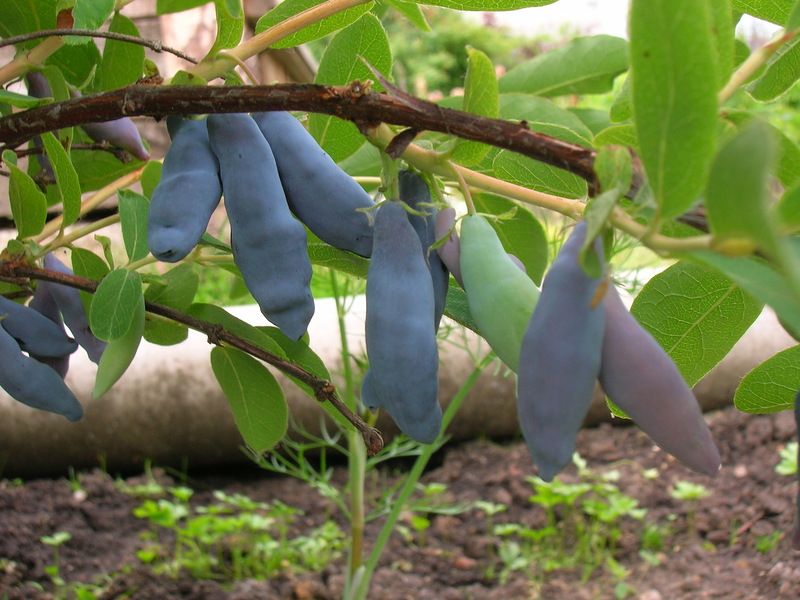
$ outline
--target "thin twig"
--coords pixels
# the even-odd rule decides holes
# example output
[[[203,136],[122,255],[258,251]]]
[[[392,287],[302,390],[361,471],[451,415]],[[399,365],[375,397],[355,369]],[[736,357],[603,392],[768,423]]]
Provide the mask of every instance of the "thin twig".
[[[338,396],[334,385],[329,381],[318,377],[301,367],[262,349],[231,333],[218,324],[199,319],[167,306],[147,301],[144,306],[148,312],[164,317],[206,334],[210,343],[217,345],[224,343],[253,356],[273,366],[285,374],[295,378],[311,388],[319,402],[328,402],[360,432],[370,455],[376,454],[383,446],[383,440],[378,430],[368,425],[356,414],[350,410]],[[26,278],[52,282],[94,293],[98,286],[98,281],[50,270],[37,268],[21,263],[3,260],[0,264],[0,277],[17,279]]]
[[[149,40],[130,35],[106,31],[63,28],[65,29],[56,29],[42,30],[5,38],[0,41],[0,48],[36,39],[51,37],[76,36],[85,37],[102,38],[145,46],[158,53],[166,52],[174,55],[193,64],[198,64],[198,60],[176,49],[163,45],[159,40]]]

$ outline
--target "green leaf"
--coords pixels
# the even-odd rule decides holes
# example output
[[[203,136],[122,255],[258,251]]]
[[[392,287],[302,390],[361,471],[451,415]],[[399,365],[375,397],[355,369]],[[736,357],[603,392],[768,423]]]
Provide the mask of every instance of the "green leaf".
[[[194,303],[186,310],[189,315],[221,326],[229,332],[258,347],[265,351],[281,358],[286,358],[285,352],[274,340],[255,327],[232,315],[223,309],[212,304]]]
[[[369,261],[352,253],[340,250],[326,244],[312,234],[308,234],[308,250],[309,258],[314,265],[330,268],[362,278],[366,277]]]
[[[184,341],[188,338],[188,327],[158,315],[147,314],[144,327],[143,334],[144,339],[151,343],[164,346],[169,346],[178,344]]]
[[[62,202],[63,222],[64,226],[72,225],[78,218],[80,213],[81,199],[81,190],[78,176],[71,162],[69,155],[56,137],[50,132],[45,132],[41,137],[45,150],[53,169],[57,184],[58,196]]]
[[[732,0],[733,9],[738,12],[746,13],[757,18],[772,22],[772,23],[783,26],[787,21],[793,6],[794,0]]]
[[[2,0],[2,18],[0,18],[0,39],[44,29],[53,29],[56,24],[56,8],[57,0]],[[42,40],[36,40],[18,45],[22,48],[29,48],[39,44]]]
[[[588,37],[579,37],[562,47],[537,56],[530,60],[512,68],[501,78],[499,83],[501,92],[521,92],[545,96],[560,96],[570,94],[589,94],[609,92],[612,88],[614,78],[628,68],[628,58],[627,43],[624,39],[606,35],[599,35]]]
[[[285,435],[288,427],[288,408],[281,389],[274,377],[261,363],[241,351],[231,348],[215,347],[211,353],[211,362],[213,371],[229,403],[238,429],[247,445],[257,453],[262,453],[274,447]]]
[[[780,224],[791,231],[795,232],[800,231],[800,184],[785,192],[775,208],[776,215]]]
[[[484,53],[473,48],[467,48],[468,56],[467,71],[465,76],[463,110],[473,114],[489,117],[497,117],[499,113],[499,107],[498,86],[494,66],[490,58]],[[452,158],[457,162],[471,166],[481,161],[492,148],[488,145],[462,139],[458,139],[453,151]]]
[[[110,269],[104,260],[92,252],[82,248],[73,247],[71,253],[72,270],[76,275],[97,281],[101,280],[109,273]],[[89,315],[93,295],[87,292],[81,291],[80,293],[85,312]]]
[[[603,231],[605,225],[614,208],[623,195],[621,188],[613,187],[589,200],[582,216],[587,223],[587,232],[579,254],[579,259],[582,266],[589,275],[596,278],[602,276],[605,266],[598,258],[594,250],[593,244],[595,240]]]
[[[101,91],[121,88],[136,82],[142,75],[144,67],[144,47],[136,44],[112,40],[106,40],[102,59],[98,70],[95,89]],[[139,32],[133,21],[118,12],[112,20],[109,29],[113,32],[139,37]]]
[[[366,14],[353,24],[336,34],[327,47],[320,63],[314,83],[335,85],[348,83],[355,80],[370,80],[374,77],[362,58],[384,75],[391,73],[392,61],[391,52],[385,30],[378,19],[370,14]],[[309,121],[309,130],[323,148],[337,162],[355,152],[364,143],[364,138],[352,123],[333,117],[317,114],[312,114]],[[376,83],[373,88],[380,91],[381,87]]]
[[[796,38],[790,42],[781,46],[773,56],[769,59],[765,70],[760,77],[747,86],[747,90],[756,100],[769,101],[777,98],[787,91],[797,80],[800,76],[800,38]]]
[[[692,258],[720,271],[741,288],[759,301],[770,306],[792,331],[800,331],[800,307],[792,290],[783,276],[763,261],[758,259],[746,257],[731,257],[708,251],[697,251],[690,254]]]
[[[102,151],[72,150],[70,154],[71,160],[79,179],[81,190],[85,192],[99,189],[122,176],[133,171],[142,166],[142,162],[137,159],[133,159],[123,163],[111,153]]]
[[[149,206],[149,202],[144,196],[130,190],[119,190],[118,195],[118,209],[125,248],[130,262],[136,261],[148,255],[149,251],[147,241],[147,229]]]
[[[113,11],[115,6],[115,0],[76,0],[72,13],[74,21],[73,29],[99,29],[102,24],[109,18]],[[64,38],[67,44],[83,44],[89,42],[92,38],[72,36]]]
[[[608,112],[600,109],[584,108],[569,108],[568,111],[579,119],[588,130],[592,136],[611,125],[611,121]]]
[[[631,155],[626,149],[612,146],[599,149],[596,156],[594,166],[602,190],[607,191],[615,189],[625,193],[630,187],[633,172]]]
[[[640,154],[662,216],[668,218],[680,214],[693,204],[702,190],[715,143],[717,102],[717,78],[715,50],[712,44],[712,21],[708,2],[714,0],[632,0],[630,21],[632,97]]]
[[[198,287],[199,279],[191,263],[182,263],[170,270],[149,285],[144,295],[145,300],[151,302],[171,307],[183,311],[191,305]],[[149,342],[165,346],[177,344],[188,338],[188,330],[186,326],[156,315],[148,314],[145,325],[144,338]]]
[[[673,360],[688,383],[693,385],[725,357],[733,346],[760,314],[762,306],[728,279],[713,269],[687,262],[679,262],[653,278],[644,286],[634,301],[631,312],[645,329],[650,332]]]
[[[478,327],[473,318],[470,312],[466,295],[464,291],[455,281],[451,276],[446,302],[445,314],[453,320],[479,334]]]
[[[157,0],[156,13],[159,15],[185,11],[211,2],[213,0]]]
[[[722,147],[715,158],[711,169],[706,192],[706,204],[709,222],[716,241],[732,240],[749,240],[771,253],[775,253],[775,233],[767,211],[769,173],[777,155],[777,142],[768,126],[754,120],[749,123]]]
[[[523,8],[545,6],[555,2],[558,0],[418,0],[419,4],[424,4],[465,11],[504,11],[515,10]]]
[[[89,314],[90,327],[94,334],[99,338],[106,341],[119,338],[129,331],[137,314],[139,304],[143,302],[142,295],[141,279],[138,273],[122,269],[114,269],[100,283],[93,297]]]
[[[796,29],[800,27],[800,1],[795,0],[794,6],[784,26],[787,31],[791,31]]]
[[[97,399],[105,394],[125,372],[135,356],[141,341],[144,328],[145,316],[144,300],[140,293],[134,305],[129,328],[122,336],[112,340],[106,346],[99,363],[93,392],[93,398]]]
[[[776,354],[748,373],[739,384],[734,397],[734,404],[740,410],[747,413],[766,414],[793,409],[795,405],[795,399],[800,389],[800,346],[795,346]]]
[[[4,89],[0,89],[0,104],[7,104],[11,106],[22,108],[32,108],[49,103],[49,99],[42,99],[13,92]]]
[[[182,263],[162,275],[158,281],[149,285],[144,295],[147,301],[165,305],[180,310],[185,310],[191,305],[199,285],[199,278],[191,263]]]
[[[712,0],[709,5],[712,22],[712,31],[716,57],[718,80],[718,89],[722,88],[729,80],[734,64],[734,39],[735,27],[730,0]]]
[[[494,219],[488,221],[496,232],[506,251],[519,259],[525,267],[528,275],[537,285],[541,285],[542,277],[547,265],[549,244],[544,228],[532,213],[527,209],[499,196],[484,193],[472,196],[477,212],[495,215],[506,214],[516,209],[512,218],[502,220]]]
[[[51,68],[57,68],[65,81],[75,87],[82,88],[95,76],[95,71],[99,68],[102,58],[95,42],[88,38],[81,38],[89,42],[78,45],[64,45],[47,59],[47,65]],[[57,95],[55,83],[52,76],[52,72],[48,72],[48,78],[57,101],[68,99],[68,91],[66,96]]]
[[[500,116],[505,119],[512,119],[526,122],[528,128],[532,131],[549,135],[565,141],[588,147],[592,145],[592,132],[575,114],[558,106],[551,100],[528,94],[510,93],[500,95]]]
[[[142,189],[145,196],[150,199],[155,188],[160,181],[163,165],[162,167],[162,162],[152,160],[147,162],[142,174],[141,183]]]
[[[416,2],[409,2],[402,0],[385,0],[387,4],[393,7],[410,21],[414,25],[421,30],[427,32],[431,31],[431,28],[424,13]]]
[[[564,170],[534,160],[511,151],[503,150],[496,155],[493,164],[494,175],[507,181],[542,192],[573,198],[583,198],[587,193],[587,185],[585,181],[577,176]]]
[[[6,163],[10,173],[9,184],[9,197],[12,214],[18,233],[18,237],[22,239],[36,235],[42,231],[46,222],[47,200],[39,188],[29,175],[14,165]]]
[[[636,128],[628,124],[623,124],[619,125],[612,125],[596,134],[593,142],[594,146],[599,147],[610,145],[617,145],[628,146],[635,149],[638,148],[638,142]]]
[[[244,30],[244,12],[242,6],[242,0],[215,0],[217,35],[214,43],[208,54],[213,55],[221,50],[234,47],[240,43]]]
[[[620,122],[625,121],[631,118],[633,114],[631,84],[631,77],[627,76],[624,81],[611,106],[609,111],[610,119],[615,122]]]
[[[297,46],[322,37],[346,27],[357,20],[366,13],[370,12],[375,2],[368,2],[347,9],[327,17],[303,28],[272,45],[271,48],[287,48]],[[314,6],[321,4],[325,0],[285,0],[260,18],[256,24],[255,33],[257,34],[289,18]]]
[[[287,357],[291,362],[300,366],[310,373],[323,380],[331,381],[331,375],[321,358],[302,339],[297,341],[290,339],[278,329],[274,327],[258,327],[259,330],[269,336],[284,349]],[[354,430],[353,425],[337,410],[328,402],[324,402],[319,405],[337,425],[346,430]],[[292,381],[311,398],[316,401],[316,397],[312,388],[299,380],[287,374]]]

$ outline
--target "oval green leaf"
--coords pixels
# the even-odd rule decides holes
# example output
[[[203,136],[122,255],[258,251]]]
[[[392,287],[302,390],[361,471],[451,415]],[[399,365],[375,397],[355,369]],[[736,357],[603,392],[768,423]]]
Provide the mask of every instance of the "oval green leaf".
[[[229,403],[237,426],[246,444],[257,453],[262,453],[274,447],[285,435],[288,427],[288,408],[281,389],[273,375],[259,362],[245,353],[233,348],[215,347],[211,353],[211,363],[213,371]]]
[[[69,155],[60,142],[50,131],[40,136],[53,169],[57,184],[57,194],[62,204],[63,225],[68,226],[75,222],[80,214],[81,196],[81,190],[78,176]]]
[[[584,94],[605,93],[612,89],[614,78],[623,72],[628,68],[628,52],[627,43],[624,39],[607,35],[599,35],[588,37],[580,37],[573,40],[563,47],[538,55],[532,59],[514,67],[500,79],[499,83],[501,92],[521,92],[543,96],[558,96],[570,94]]]
[[[130,326],[122,336],[110,341],[103,352],[98,368],[93,393],[93,398],[98,398],[105,394],[124,373],[134,358],[139,347],[144,329],[145,317],[144,299],[140,294],[134,306]]]
[[[796,397],[800,388],[800,346],[794,346],[775,355],[748,373],[741,381],[734,397],[734,404],[739,410],[749,413],[765,414],[778,412],[794,408]]]
[[[380,72],[387,75],[391,73],[392,61],[388,38],[380,21],[371,14],[366,14],[353,24],[336,34],[327,47],[320,63],[314,83],[336,85],[345,84],[355,80],[373,80],[374,76],[363,60],[366,61]],[[309,120],[309,130],[323,148],[337,162],[354,153],[364,143],[364,138],[353,123],[329,116],[314,113]],[[375,84],[373,88],[379,90],[381,85]]]
[[[114,269],[100,283],[93,297],[89,314],[91,331],[99,338],[107,341],[122,337],[130,330],[139,309],[139,304],[143,302],[141,280],[138,273],[122,269]]]
[[[716,132],[717,90],[716,52],[713,45],[711,12],[707,3],[714,0],[632,0],[630,22],[631,79],[634,120],[638,134],[639,152],[663,218],[676,217],[693,204],[702,190],[714,148]]]
[[[717,271],[703,266],[681,261],[651,279],[642,289],[634,301],[631,312],[645,329],[650,332],[673,360],[688,383],[693,385],[722,359],[760,314],[762,305]]]

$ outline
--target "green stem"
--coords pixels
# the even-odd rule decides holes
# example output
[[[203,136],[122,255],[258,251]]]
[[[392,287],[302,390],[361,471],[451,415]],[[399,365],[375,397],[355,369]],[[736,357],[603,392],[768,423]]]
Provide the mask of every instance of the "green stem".
[[[397,162],[384,152],[380,154],[382,167],[381,174],[382,186],[385,198],[396,201],[399,197],[399,192],[398,169]]]
[[[379,559],[395,528],[395,524],[405,507],[433,453],[440,447],[442,439],[450,423],[457,413],[464,400],[475,384],[484,369],[493,359],[494,355],[490,353],[481,359],[456,393],[444,413],[440,433],[434,444],[426,445],[416,460],[403,485],[381,529],[365,564],[364,572],[357,589],[350,595],[349,600],[366,600],[369,588],[370,580],[378,564]]]
[[[93,222],[69,232],[56,238],[49,244],[43,248],[39,254],[44,255],[58,248],[67,246],[76,240],[108,226],[120,222],[119,214],[115,214]]]
[[[144,266],[155,263],[158,259],[153,256],[149,254],[143,258],[136,261],[131,262],[125,267],[131,271],[135,271],[139,269]]]
[[[350,427],[347,432],[348,448],[348,486],[350,494],[350,534],[349,577],[352,578],[361,565],[363,553],[365,519],[364,502],[365,473],[366,469],[366,448],[360,434]],[[354,412],[358,410],[355,394],[351,358],[347,337],[345,318],[347,310],[343,302],[343,296],[340,291],[337,273],[330,268],[330,279],[337,312],[337,320],[340,338],[341,354],[345,384],[343,392],[343,398],[348,407]]]
[[[741,86],[745,84],[756,71],[782,46],[793,39],[798,34],[797,30],[788,31],[782,30],[771,40],[763,46],[755,51],[738,67],[722,90],[718,94],[718,101],[721,105],[732,96]]]
[[[524,203],[554,211],[576,220],[581,218],[586,205],[582,200],[561,197],[529,189],[443,160],[441,155],[411,143],[401,157],[417,168],[457,181],[461,178],[470,186]],[[613,212],[609,220],[613,226],[639,240],[645,245],[657,252],[672,253],[709,249],[711,245],[711,235],[701,235],[685,238],[674,238],[659,234],[648,235],[648,226],[639,223],[618,206]],[[395,137],[392,131],[387,125],[381,125],[371,131],[368,139],[379,148],[384,148]]]

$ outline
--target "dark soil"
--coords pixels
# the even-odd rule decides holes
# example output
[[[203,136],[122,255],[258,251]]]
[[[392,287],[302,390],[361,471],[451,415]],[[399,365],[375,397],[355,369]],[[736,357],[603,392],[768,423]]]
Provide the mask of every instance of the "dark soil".
[[[635,428],[606,426],[581,432],[577,448],[595,474],[615,469],[621,473],[616,485],[648,511],[645,521],[670,528],[664,548],[649,562],[640,555],[642,522],[624,518],[615,558],[628,571],[623,580],[630,597],[645,600],[692,598],[767,599],[800,597],[800,554],[792,550],[791,537],[794,515],[795,479],[775,473],[779,450],[795,436],[792,415],[748,416],[731,409],[709,415],[723,458],[723,469],[714,481],[691,473],[654,446]],[[164,599],[169,598],[247,599],[254,598],[333,599],[342,597],[344,558],[319,573],[284,575],[270,581],[248,580],[231,584],[155,575],[135,558],[148,524],[131,513],[142,500],[119,492],[111,477],[98,471],[80,476],[82,491],[73,492],[67,479],[0,483],[0,599],[51,598],[54,588],[44,568],[53,562],[53,549],[39,542],[41,536],[67,530],[73,537],[61,547],[61,576],[68,582],[90,582],[109,574],[102,598]],[[512,572],[502,584],[498,578],[497,537],[487,534],[487,518],[476,508],[456,515],[428,515],[432,523],[422,537],[393,536],[373,581],[370,599],[437,599],[613,598],[621,580],[606,568],[597,569],[584,583],[579,572],[560,570],[544,573],[540,565]],[[422,482],[446,484],[446,503],[484,500],[507,505],[508,510],[495,516],[495,523],[519,523],[538,528],[544,524],[544,510],[530,503],[532,466],[525,447],[518,442],[502,445],[483,440],[442,450]],[[239,492],[261,501],[280,500],[305,512],[295,525],[308,529],[339,513],[328,500],[298,481],[251,473],[191,475],[188,484],[197,491],[192,503],[210,504],[213,489]],[[670,488],[680,479],[704,484],[712,493],[697,503],[696,516],[687,518],[688,504],[671,498]],[[397,478],[398,470],[372,473],[367,485],[375,495]],[[773,548],[755,546],[776,531],[782,536]],[[367,540],[375,539],[381,520],[368,525]],[[333,480],[340,484],[347,474],[338,468]],[[576,471],[571,467],[562,478],[575,481]],[[645,476],[644,469],[659,469],[656,478]]]

